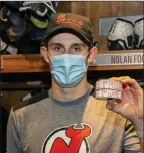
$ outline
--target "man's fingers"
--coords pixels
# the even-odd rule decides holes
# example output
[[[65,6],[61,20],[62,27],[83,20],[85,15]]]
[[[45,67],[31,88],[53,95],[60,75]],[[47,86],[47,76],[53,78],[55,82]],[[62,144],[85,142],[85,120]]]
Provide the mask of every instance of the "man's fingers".
[[[108,100],[107,103],[106,108],[114,112],[119,113],[121,112],[120,103],[122,102],[119,100],[114,100],[116,101],[112,100]]]
[[[119,77],[113,77],[108,79],[115,81],[120,81],[123,85],[123,89],[125,89],[129,86],[135,89],[141,89],[141,88],[135,79],[133,79],[128,76],[123,76]],[[128,86],[127,87],[127,85],[128,85]]]
[[[112,77],[108,79],[115,81],[119,81],[125,79],[132,79],[128,76],[123,76],[119,77]]]
[[[109,78],[109,80],[116,81],[118,81],[118,77],[113,77]]]
[[[135,79],[125,79],[120,81],[123,83],[124,85],[124,83],[135,89],[141,89],[141,88]]]
[[[107,109],[112,110],[113,110],[114,104],[115,103],[111,100],[108,100],[106,106]]]

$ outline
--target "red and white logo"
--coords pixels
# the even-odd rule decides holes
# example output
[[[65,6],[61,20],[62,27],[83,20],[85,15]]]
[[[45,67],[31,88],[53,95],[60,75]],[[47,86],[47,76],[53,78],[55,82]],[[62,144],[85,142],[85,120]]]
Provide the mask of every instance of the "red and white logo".
[[[42,147],[42,153],[90,153],[90,150],[89,145],[87,139],[91,134],[92,131],[90,126],[85,124],[81,124],[82,126],[82,128],[76,128],[77,124],[73,124],[75,125],[71,125],[68,127],[64,127],[57,129],[48,135],[48,136],[45,140]]]

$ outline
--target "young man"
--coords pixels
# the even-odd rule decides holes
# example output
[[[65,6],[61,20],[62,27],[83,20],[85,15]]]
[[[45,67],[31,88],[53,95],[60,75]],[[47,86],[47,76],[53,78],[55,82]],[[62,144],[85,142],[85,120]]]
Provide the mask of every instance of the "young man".
[[[97,49],[93,46],[94,42],[91,24],[87,18],[79,15],[68,13],[59,13],[54,15],[49,24],[44,43],[46,45],[41,47],[41,52],[46,62],[50,65],[50,69],[52,76],[52,86],[46,95],[36,96],[35,100],[26,102],[13,107],[9,119],[8,127],[7,148],[7,153],[123,153],[137,153],[142,152],[143,134],[143,91],[135,80],[129,77],[110,78],[113,80],[118,80],[124,84],[123,95],[122,101],[116,104],[110,101],[103,101],[97,100],[92,96],[93,88],[87,81],[87,69],[89,64],[93,62],[97,53]]]

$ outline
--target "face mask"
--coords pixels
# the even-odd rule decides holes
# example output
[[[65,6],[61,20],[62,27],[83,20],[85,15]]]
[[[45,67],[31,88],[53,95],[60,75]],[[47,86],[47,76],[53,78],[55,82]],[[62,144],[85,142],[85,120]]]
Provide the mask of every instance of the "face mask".
[[[50,58],[51,60],[52,69],[51,73],[53,76],[56,82],[62,87],[72,87],[76,85],[82,80],[85,75],[87,71],[86,60],[86,56],[78,55],[65,54],[56,56]]]

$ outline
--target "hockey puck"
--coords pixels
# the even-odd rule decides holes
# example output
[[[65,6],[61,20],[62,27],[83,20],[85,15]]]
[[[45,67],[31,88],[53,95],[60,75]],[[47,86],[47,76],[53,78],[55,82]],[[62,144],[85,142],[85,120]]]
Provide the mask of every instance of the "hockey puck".
[[[122,83],[118,82],[120,81],[105,80],[100,80],[96,82],[96,89],[109,89],[118,90],[122,91]]]
[[[105,80],[100,80],[96,82],[96,91],[95,95],[96,99],[104,99],[102,100],[112,99],[121,100],[122,98],[122,85],[119,81]]]

